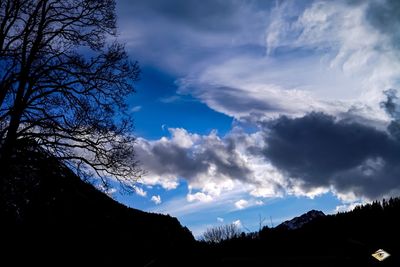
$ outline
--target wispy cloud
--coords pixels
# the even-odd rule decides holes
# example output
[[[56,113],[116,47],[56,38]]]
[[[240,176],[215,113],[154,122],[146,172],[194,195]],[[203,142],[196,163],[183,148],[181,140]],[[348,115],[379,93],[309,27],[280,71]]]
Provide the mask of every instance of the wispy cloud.
[[[143,1],[139,0],[129,1],[119,1],[117,6],[119,15],[121,37],[134,54],[138,56],[140,61],[146,64],[151,64],[177,74],[182,74],[208,63],[211,58],[228,57],[234,52],[230,49],[237,50],[247,46],[256,46],[262,44],[262,36],[266,26],[266,16],[268,9],[273,3],[266,3],[266,1],[214,1],[208,0],[200,2],[191,0],[183,1]]]
[[[182,196],[173,198],[150,210],[154,212],[168,214],[178,217],[183,217],[188,216],[192,214],[200,214],[205,212],[209,214],[214,212],[222,214],[233,210],[235,200],[246,195],[246,192],[242,188],[238,187],[233,190],[227,191],[219,196],[214,198],[213,201],[193,201],[189,202],[186,196]]]
[[[142,108],[142,106],[138,105],[140,106],[135,106],[130,109],[131,112],[137,112],[141,110]]]
[[[190,94],[199,99],[213,109],[239,119],[250,117],[275,118],[280,115],[301,116],[311,111],[319,111],[335,115],[357,107],[357,112],[365,117],[387,121],[387,116],[379,107],[383,89],[399,87],[400,60],[394,60],[399,51],[393,43],[388,31],[382,29],[382,25],[375,27],[371,25],[371,6],[376,5],[374,1],[358,5],[349,5],[344,1],[314,1],[309,5],[302,6],[292,1],[281,1],[269,14],[269,25],[265,28],[266,36],[264,46],[267,54],[238,53],[226,59],[210,59],[210,63],[203,68],[193,71],[181,79],[179,93]]]
[[[214,198],[210,195],[206,194],[202,192],[197,192],[193,194],[190,194],[192,193],[187,194],[186,198],[188,202],[198,201],[203,202],[211,202],[213,199]]]
[[[159,99],[160,102],[165,103],[173,103],[179,101],[183,100],[182,99],[182,97],[178,95],[174,95],[172,96],[164,97]]]

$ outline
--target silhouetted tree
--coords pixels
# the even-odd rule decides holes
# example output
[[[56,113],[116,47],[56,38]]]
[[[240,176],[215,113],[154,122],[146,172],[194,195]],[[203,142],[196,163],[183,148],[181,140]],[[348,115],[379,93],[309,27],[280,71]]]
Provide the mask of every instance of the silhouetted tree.
[[[133,82],[138,80],[139,70],[137,63],[129,60],[123,45],[113,39],[116,35],[115,0],[0,0],[0,162],[3,167],[2,173],[6,173],[16,142],[20,139],[31,140],[36,143],[45,151],[62,160],[81,175],[97,174],[107,186],[107,176],[111,175],[122,181],[130,181],[140,175],[134,156],[133,145],[135,138],[131,135],[132,122],[126,112],[125,96],[134,92]]]
[[[241,233],[240,229],[237,225],[232,223],[233,224],[222,225],[207,229],[203,234],[201,238],[201,240],[202,240],[209,243],[219,243],[223,241],[228,240],[239,237]]]

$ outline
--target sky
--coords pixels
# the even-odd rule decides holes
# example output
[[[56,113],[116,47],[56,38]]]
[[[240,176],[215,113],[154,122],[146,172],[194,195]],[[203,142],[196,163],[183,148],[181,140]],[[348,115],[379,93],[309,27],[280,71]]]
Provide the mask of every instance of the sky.
[[[245,232],[258,230],[260,224],[272,226],[312,209],[317,209],[329,213],[348,210],[358,204],[385,197],[398,196],[400,189],[400,109],[397,91],[400,81],[400,2],[395,0],[341,1],[181,0],[117,0],[119,40],[124,43],[131,58],[138,61],[142,70],[141,79],[136,85],[137,93],[128,99],[129,110],[135,121],[137,141],[136,152],[142,167],[147,173],[136,182],[135,194],[122,194],[117,190],[112,197],[125,204],[146,211],[169,214],[176,217],[198,237],[207,228],[222,224],[235,223]]]

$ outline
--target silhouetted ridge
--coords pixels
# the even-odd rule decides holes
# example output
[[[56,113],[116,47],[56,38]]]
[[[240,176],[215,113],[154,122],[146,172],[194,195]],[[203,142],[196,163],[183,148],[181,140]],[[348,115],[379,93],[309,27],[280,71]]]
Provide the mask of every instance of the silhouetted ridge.
[[[286,221],[277,226],[278,227],[285,228],[289,230],[293,230],[298,229],[309,223],[315,219],[321,217],[325,216],[325,215],[322,211],[312,210],[302,215]]]
[[[15,252],[24,253],[29,253],[33,250],[38,249],[36,257],[43,258],[55,256],[66,257],[70,260],[81,257],[85,260],[105,262],[109,262],[110,258],[100,260],[98,253],[115,257],[110,263],[123,260],[128,255],[133,258],[136,263],[140,262],[144,263],[163,256],[167,251],[179,250],[189,248],[194,244],[194,239],[191,233],[186,227],[182,227],[177,219],[167,215],[149,213],[127,207],[115,201],[89,184],[84,182],[70,170],[55,159],[38,150],[36,146],[23,146],[18,148],[13,161],[11,176],[7,178],[7,184],[6,193],[2,196],[6,201],[6,208],[2,210],[2,236],[7,236],[2,242],[10,242],[15,245]]]

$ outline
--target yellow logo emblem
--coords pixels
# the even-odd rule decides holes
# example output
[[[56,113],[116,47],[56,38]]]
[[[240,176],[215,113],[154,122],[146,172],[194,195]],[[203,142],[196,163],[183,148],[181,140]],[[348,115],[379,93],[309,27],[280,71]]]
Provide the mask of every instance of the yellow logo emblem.
[[[390,255],[390,254],[382,249],[380,249],[378,250],[372,254],[373,257],[380,261],[382,261],[389,257]]]

